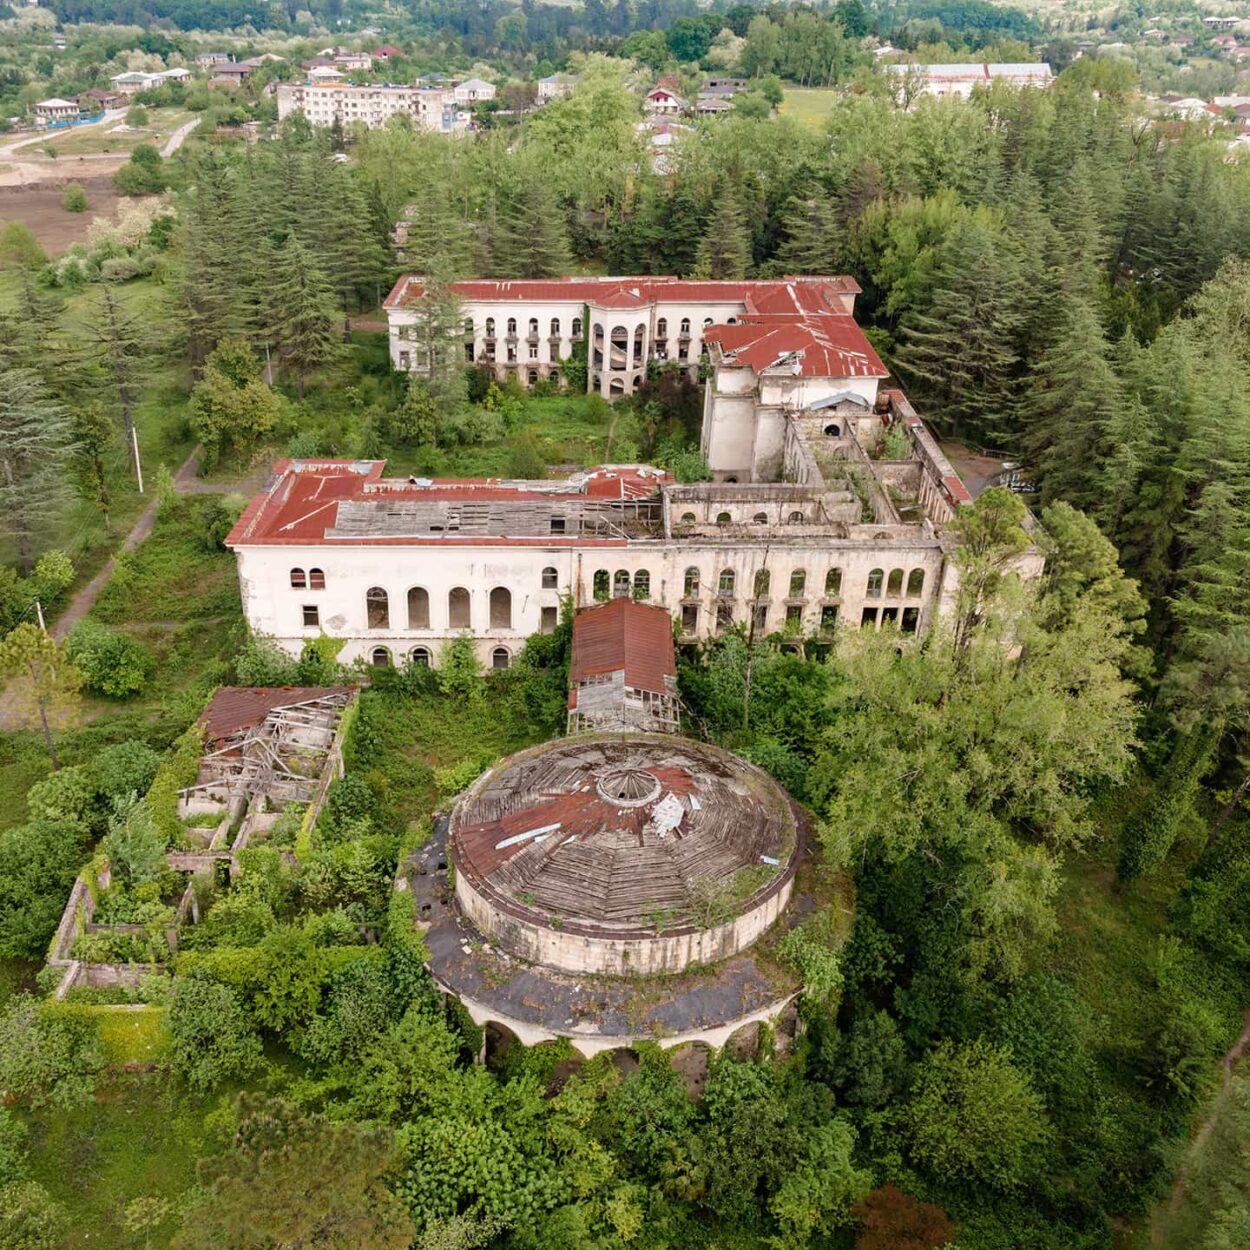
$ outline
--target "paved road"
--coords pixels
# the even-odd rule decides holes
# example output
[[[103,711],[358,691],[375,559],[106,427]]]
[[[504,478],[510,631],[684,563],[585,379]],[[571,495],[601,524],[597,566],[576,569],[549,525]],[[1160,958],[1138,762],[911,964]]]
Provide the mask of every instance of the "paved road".
[[[162,148],[160,154],[163,158],[167,158],[175,152],[182,144],[190,133],[200,124],[201,118],[197,116],[177,129]]]
[[[75,133],[82,130],[123,119],[126,109],[106,110],[99,120],[64,129],[46,129],[31,137],[0,147],[0,159],[10,157],[20,149],[35,144],[49,141],[61,135]]]

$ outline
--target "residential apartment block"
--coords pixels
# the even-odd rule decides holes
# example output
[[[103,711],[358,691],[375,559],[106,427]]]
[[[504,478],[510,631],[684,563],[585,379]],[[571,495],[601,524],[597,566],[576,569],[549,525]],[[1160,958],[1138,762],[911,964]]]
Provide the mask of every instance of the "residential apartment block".
[[[884,65],[883,70],[893,80],[898,98],[925,94],[939,97],[952,96],[968,99],[976,86],[985,86],[994,81],[1002,81],[1014,86],[1048,87],[1053,81],[1054,75],[1050,65],[1045,63],[983,63],[922,65],[906,63]]]
[[[393,85],[358,85],[336,80],[279,85],[277,95],[279,120],[295,113],[302,113],[313,125],[330,126],[337,119],[344,127],[357,122],[371,129],[383,126],[394,115],[405,114],[416,126],[448,134],[457,129],[457,106],[453,90],[441,87]]]
[[[282,461],[226,540],[237,555],[243,605],[249,624],[294,653],[322,632],[345,640],[341,658],[379,664],[434,663],[443,644],[467,631],[487,666],[508,667],[529,634],[555,629],[562,597],[579,606],[623,596],[663,607],[689,643],[742,623],[756,634],[827,635],[836,628],[893,625],[906,632],[923,631],[951,603],[956,589],[950,521],[971,496],[901,392],[880,386],[888,373],[851,316],[857,286],[850,278],[817,276],[756,282],[689,282],[665,277],[457,284],[466,311],[465,358],[526,379],[544,374],[585,334],[591,387],[608,396],[623,394],[640,382],[646,361],[665,352],[695,370],[707,350],[702,444],[714,481],[684,485],[648,465],[604,465],[552,481],[450,480],[384,477],[385,462]],[[416,368],[411,352],[416,278],[403,278],[387,302],[397,366]],[[492,355],[502,347],[526,354],[533,343],[542,353],[533,364]],[[1040,572],[1041,556],[1031,549],[1018,563],[1025,576]]]

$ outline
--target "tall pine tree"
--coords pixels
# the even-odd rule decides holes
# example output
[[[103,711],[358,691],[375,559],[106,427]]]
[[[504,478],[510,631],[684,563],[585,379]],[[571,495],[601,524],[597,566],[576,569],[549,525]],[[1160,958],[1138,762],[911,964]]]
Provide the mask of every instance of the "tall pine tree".
[[[328,279],[293,232],[274,253],[267,321],[270,338],[282,359],[296,371],[298,396],[302,401],[308,372],[333,362],[338,353],[335,328],[340,312]]]

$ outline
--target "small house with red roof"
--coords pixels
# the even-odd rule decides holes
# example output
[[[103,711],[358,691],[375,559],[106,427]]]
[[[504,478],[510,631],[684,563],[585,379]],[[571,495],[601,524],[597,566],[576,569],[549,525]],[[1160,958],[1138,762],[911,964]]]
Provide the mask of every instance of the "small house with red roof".
[[[679,716],[672,618],[664,608],[636,601],[626,593],[578,612],[573,622],[568,709],[568,732],[679,732]]]

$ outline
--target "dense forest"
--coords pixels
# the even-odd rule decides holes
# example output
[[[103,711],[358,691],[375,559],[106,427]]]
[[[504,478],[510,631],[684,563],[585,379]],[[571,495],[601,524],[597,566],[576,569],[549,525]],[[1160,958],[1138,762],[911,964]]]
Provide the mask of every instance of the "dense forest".
[[[429,273],[433,324],[459,324],[447,282],[461,276],[540,277],[574,270],[740,276],[848,272],[862,285],[857,314],[919,409],[938,431],[1019,461],[1036,488],[1033,516],[1016,495],[990,488],[956,522],[962,590],[948,621],[915,647],[886,630],[810,640],[731,633],[680,658],[686,726],[770,769],[814,813],[817,877],[853,886],[849,940],[838,948],[832,909],[798,931],[804,1032],[785,1061],[718,1056],[697,1102],[656,1050],[567,1072],[562,1048],[514,1049],[485,1068],[472,1063],[481,1035],[433,994],[404,902],[388,889],[396,863],[428,831],[428,816],[497,755],[559,731],[569,628],[533,640],[515,669],[483,679],[462,651],[432,670],[387,672],[366,692],[326,814],[298,855],[292,828],[251,855],[241,885],[214,904],[152,1000],[168,1004],[169,1043],[160,1077],[194,1115],[199,1184],[150,1220],[181,1247],[361,1244],[402,1247],[811,1247],[1102,1250],[1142,1224],[1250,1000],[1247,704],[1250,677],[1250,168],[1218,137],[1143,117],[1124,66],[1082,60],[1046,92],[999,90],[901,109],[880,81],[863,75],[820,128],[746,112],[699,123],[654,172],[627,66],[592,54],[571,97],[463,141],[395,126],[362,135],[320,134],[289,121],[271,143],[206,145],[153,168],[174,204],[128,246],[57,262],[19,261],[0,360],[7,521],[17,560],[0,668],[55,675],[63,656],[21,625],[32,595],[64,592],[50,547],[58,463],[95,507],[102,479],[89,449],[128,427],[146,351],[173,362],[192,435],[229,466],[272,447],[300,454],[391,455],[445,469],[457,449],[520,427],[536,397],[505,393],[449,365],[405,388],[344,340],[344,317],[375,304],[393,274],[390,231],[406,222],[409,263]],[[31,786],[22,822],[0,834],[0,954],[38,958],[79,861],[103,838],[128,873],[111,905],[146,918],[161,778],[194,711],[190,695],[116,727],[128,743],[70,738],[67,767]],[[18,1102],[0,1121],[0,1230],[54,1223],[37,1159],[43,1113],[88,1102],[103,1063],[87,1017],[18,996],[0,1007],[0,1083]],[[107,626],[133,613],[177,563],[230,576],[220,541],[231,507],[165,500],[163,527],[104,602]],[[636,403],[613,411],[636,451],[697,474],[691,395],[660,371]],[[315,646],[296,662],[236,636],[200,682],[307,683],[345,676]],[[822,23],[838,56],[843,20],[790,12],[740,32],[769,74]],[[1189,1245],[1230,1250],[1247,1221],[1246,1189],[1209,1183],[1215,1215]],[[91,348],[64,368],[62,298],[90,297]],[[112,294],[151,281],[159,350]],[[1023,586],[1009,570],[1031,540],[1047,554],[1045,577]],[[87,673],[103,640],[85,633],[71,659]],[[4,751],[43,752],[35,736]]]

